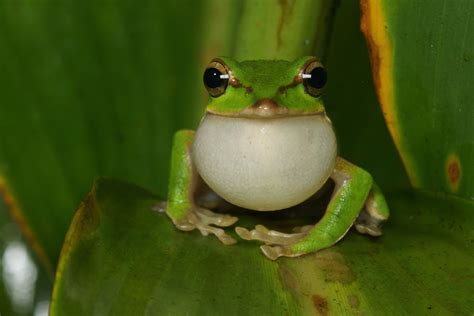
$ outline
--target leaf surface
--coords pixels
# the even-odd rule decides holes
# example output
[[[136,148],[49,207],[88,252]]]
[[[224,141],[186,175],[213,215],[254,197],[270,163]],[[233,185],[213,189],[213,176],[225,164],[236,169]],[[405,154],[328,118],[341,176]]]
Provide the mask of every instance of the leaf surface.
[[[459,200],[421,195],[405,194],[390,196],[393,217],[386,227],[383,237],[374,239],[351,232],[336,246],[318,253],[298,258],[282,258],[275,262],[269,260],[261,254],[257,243],[241,241],[233,246],[224,246],[214,238],[201,236],[198,232],[179,232],[164,214],[151,210],[151,206],[157,201],[155,196],[136,186],[112,179],[99,179],[77,212],[62,251],[51,306],[51,315],[129,315],[133,314],[188,315],[216,314],[327,315],[354,314],[379,315],[382,310],[388,315],[437,313],[466,314],[474,308],[472,277],[474,273],[472,215],[473,205]],[[247,214],[240,220],[247,225],[263,220]]]
[[[371,54],[372,67],[375,84],[386,122],[399,151],[413,187],[439,192],[444,192],[460,196],[470,200],[474,200],[474,126],[473,122],[474,114],[472,86],[474,82],[474,25],[472,21],[473,1],[450,1],[406,0],[394,2],[389,0],[377,1],[362,0],[361,4],[362,12],[362,28],[365,34]]]
[[[107,175],[125,178],[164,194],[167,176],[172,134],[178,128],[193,126],[201,108],[201,66],[200,47],[202,20],[203,2],[145,1],[141,5],[128,1],[44,1],[3,1],[0,5],[0,94],[2,102],[0,115],[0,190],[13,207],[12,213],[48,269],[53,272],[64,237],[77,205],[98,175]]]

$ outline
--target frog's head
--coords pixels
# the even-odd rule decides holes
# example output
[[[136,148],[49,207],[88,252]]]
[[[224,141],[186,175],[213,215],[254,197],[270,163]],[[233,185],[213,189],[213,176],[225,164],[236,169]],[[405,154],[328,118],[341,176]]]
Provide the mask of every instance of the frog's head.
[[[205,72],[203,77],[205,85],[210,95],[210,100],[207,107],[206,112],[224,116],[255,117],[266,117],[310,115],[324,113],[324,106],[320,96],[326,82],[326,72],[321,63],[315,57],[302,57],[292,62],[280,60],[260,60],[239,62],[226,57],[212,59]]]

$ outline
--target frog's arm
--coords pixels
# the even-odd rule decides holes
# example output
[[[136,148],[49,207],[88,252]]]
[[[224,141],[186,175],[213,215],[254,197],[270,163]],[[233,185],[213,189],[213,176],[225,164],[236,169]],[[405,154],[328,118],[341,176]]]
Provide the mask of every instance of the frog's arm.
[[[170,217],[177,228],[186,231],[197,229],[204,235],[213,234],[217,237],[225,244],[230,244],[235,243],[235,240],[224,232],[224,230],[215,226],[225,227],[234,224],[238,219],[232,216],[214,213],[197,205],[194,200],[194,195],[199,177],[192,162],[191,153],[192,144],[194,139],[194,131],[186,130],[180,130],[175,134],[172,147],[171,166],[168,191],[168,201],[166,207],[166,214]]]
[[[366,229],[365,233],[378,230],[380,225],[388,216],[388,208],[379,188],[373,185],[373,180],[369,173],[341,158],[337,158],[335,168],[331,177],[335,183],[334,193],[323,217],[316,225],[303,227],[300,232],[293,234],[285,234],[269,230],[262,226],[257,226],[255,230],[249,231],[240,227],[236,229],[237,233],[245,239],[262,240],[268,244],[260,247],[267,257],[274,260],[281,256],[295,257],[329,247],[341,239],[347,232],[356,220],[365,204],[369,211],[364,209],[363,214],[367,214],[364,222],[360,221],[360,231]],[[370,212],[374,213],[379,220],[373,221],[367,219],[372,219]]]
[[[188,130],[181,130],[175,133],[173,141],[171,160],[171,166],[168,189],[168,197],[167,214],[173,221],[175,223],[183,222],[189,210],[194,205],[193,194],[196,184],[196,173],[194,170],[190,157],[190,151],[194,137],[194,131]],[[185,227],[180,227],[180,229],[186,230]]]

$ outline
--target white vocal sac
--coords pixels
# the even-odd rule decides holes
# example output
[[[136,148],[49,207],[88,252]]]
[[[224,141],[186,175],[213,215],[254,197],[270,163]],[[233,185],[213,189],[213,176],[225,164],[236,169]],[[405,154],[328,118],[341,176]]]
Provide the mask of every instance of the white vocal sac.
[[[269,211],[287,208],[301,203],[318,191],[332,173],[337,155],[337,141],[331,124],[324,114],[303,116],[293,116],[277,118],[248,118],[230,117],[208,114],[203,119],[196,133],[192,151],[192,157],[199,174],[211,189],[227,201],[238,206],[259,211]]]

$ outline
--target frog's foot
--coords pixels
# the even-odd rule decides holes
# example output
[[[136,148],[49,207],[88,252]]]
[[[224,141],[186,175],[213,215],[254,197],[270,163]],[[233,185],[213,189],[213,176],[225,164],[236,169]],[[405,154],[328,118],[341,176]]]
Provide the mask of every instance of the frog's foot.
[[[373,236],[378,236],[382,235],[382,226],[385,221],[385,219],[372,216],[370,214],[365,208],[359,215],[355,223],[355,227],[358,232],[362,234],[367,234]]]
[[[173,222],[178,229],[185,231],[189,231],[194,229],[198,229],[202,235],[207,236],[211,234],[215,235],[222,243],[228,245],[235,244],[236,240],[226,233],[221,227],[227,227],[233,225],[239,218],[225,214],[218,214],[206,209],[195,206],[183,219],[177,220],[173,220]]]
[[[365,205],[363,209],[356,220],[354,225],[356,229],[359,233],[366,234],[373,236],[378,236],[382,235],[382,228],[383,224],[388,218],[389,214],[388,207],[384,198],[380,190],[376,184],[374,184],[365,203]]]
[[[240,237],[245,240],[257,240],[266,243],[260,247],[260,248],[265,255],[272,260],[276,260],[279,256],[295,257],[304,254],[303,252],[294,251],[291,246],[296,244],[304,239],[315,225],[310,225],[299,227],[293,229],[294,233],[284,233],[269,229],[262,225],[257,225],[254,229],[249,231],[248,229],[241,227],[236,227],[235,230]]]

